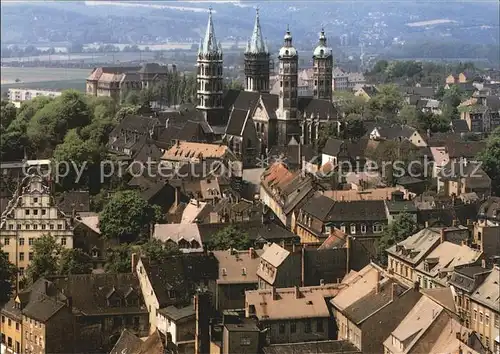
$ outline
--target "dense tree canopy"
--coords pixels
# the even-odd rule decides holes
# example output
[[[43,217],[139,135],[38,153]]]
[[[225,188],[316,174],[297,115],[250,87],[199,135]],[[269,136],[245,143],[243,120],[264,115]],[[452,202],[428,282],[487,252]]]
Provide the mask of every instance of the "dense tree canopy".
[[[107,203],[100,214],[100,229],[103,235],[108,238],[114,238],[126,241],[132,241],[137,240],[144,236],[147,236],[152,225],[161,221],[162,217],[161,212],[157,206],[149,205],[136,191],[124,191],[116,192]]]
[[[16,269],[14,265],[10,262],[8,258],[8,254],[4,252],[0,252],[0,305],[8,301],[12,293],[13,288],[16,274]]]
[[[378,243],[378,247],[379,261],[383,264],[387,264],[387,258],[385,250],[412,235],[418,231],[418,225],[415,221],[412,215],[407,213],[401,213],[394,219],[393,223],[386,228],[383,233]]]
[[[496,129],[490,136],[487,141],[486,149],[479,155],[479,160],[482,161],[482,167],[484,170],[492,180],[492,189],[494,193],[498,196],[500,196],[500,128],[496,128]]]
[[[210,239],[207,243],[207,248],[211,250],[223,250],[234,249],[241,250],[248,249],[251,245],[249,238],[247,233],[242,231],[238,229],[232,225],[230,225],[212,235]]]
[[[80,249],[63,249],[59,260],[58,267],[58,274],[62,275],[79,274],[88,274],[92,273],[93,267],[91,257]]]
[[[36,239],[32,247],[33,253],[33,258],[27,269],[27,279],[29,283],[33,283],[40,278],[49,275],[54,275],[58,273],[58,265],[59,257],[62,251],[62,247],[53,236],[48,235],[44,235],[37,239]]]

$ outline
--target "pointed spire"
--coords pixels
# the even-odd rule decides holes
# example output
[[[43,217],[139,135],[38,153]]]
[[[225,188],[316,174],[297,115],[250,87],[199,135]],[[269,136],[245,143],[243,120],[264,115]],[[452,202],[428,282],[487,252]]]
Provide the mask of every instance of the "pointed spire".
[[[200,54],[214,54],[219,52],[220,47],[216,39],[215,32],[212,19],[212,9],[210,6],[209,11],[209,15],[207,27],[205,35],[201,49]]]
[[[257,7],[256,11],[256,15],[254,27],[250,41],[246,51],[248,53],[258,54],[259,53],[267,53],[266,47],[262,33],[260,22],[259,10]]]

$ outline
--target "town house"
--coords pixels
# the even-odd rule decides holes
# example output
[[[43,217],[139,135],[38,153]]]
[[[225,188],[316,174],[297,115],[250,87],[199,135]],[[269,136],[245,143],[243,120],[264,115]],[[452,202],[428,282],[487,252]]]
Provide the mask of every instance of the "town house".
[[[326,284],[319,286],[307,287],[275,288],[246,291],[245,317],[250,318],[256,318],[260,326],[265,332],[267,344],[300,342],[333,339],[335,334],[328,303],[329,299],[333,298],[339,291],[339,284]]]

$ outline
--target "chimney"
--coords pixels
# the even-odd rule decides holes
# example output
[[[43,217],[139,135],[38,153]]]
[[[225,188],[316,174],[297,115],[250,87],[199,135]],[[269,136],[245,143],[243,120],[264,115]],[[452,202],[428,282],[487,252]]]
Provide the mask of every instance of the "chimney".
[[[375,288],[375,292],[377,295],[380,291],[380,287],[381,277],[380,271],[377,270],[377,278]]]
[[[440,232],[441,236],[441,240],[440,242],[442,243],[446,241],[446,233],[445,228],[442,228]]]
[[[44,280],[44,289],[45,295],[48,295],[49,289],[49,282],[50,281]]]
[[[414,284],[414,290],[418,292],[420,289],[420,283],[419,281],[415,281]]]
[[[72,296],[67,296],[67,305],[70,310],[71,312],[72,310],[72,304],[73,306],[72,300]]]
[[[301,297],[301,295],[299,287],[296,285],[295,284],[294,290],[294,294],[296,299],[302,298]]]
[[[276,288],[273,286],[272,285],[271,290],[272,300],[277,300]]]
[[[209,334],[210,330],[209,306],[209,298],[208,294],[203,292],[195,295],[195,310],[196,316],[195,339],[195,354],[208,354],[210,351],[210,338]]]
[[[301,252],[301,286],[305,286],[305,247],[302,247]]]
[[[325,284],[325,283],[324,279],[320,279],[320,286],[324,286]]]
[[[452,226],[455,227],[457,227],[458,222],[457,219],[454,219],[452,222]]]
[[[393,302],[395,297],[396,289],[397,285],[394,281],[391,285],[392,285],[391,292],[391,302]]]
[[[482,259],[481,262],[481,267],[485,269],[487,267],[486,260],[487,259]]]
[[[138,254],[136,253],[132,253],[131,258],[131,270],[134,275],[136,272],[136,268],[139,258]]]
[[[251,259],[257,258],[256,257],[255,251],[253,247],[250,247],[249,250],[249,255]]]
[[[428,228],[429,226],[429,221],[425,221],[425,228]]]
[[[352,239],[351,241],[351,237],[347,236],[346,239],[346,275],[349,273],[350,269],[350,259],[351,253],[350,255],[352,244],[351,246]]]

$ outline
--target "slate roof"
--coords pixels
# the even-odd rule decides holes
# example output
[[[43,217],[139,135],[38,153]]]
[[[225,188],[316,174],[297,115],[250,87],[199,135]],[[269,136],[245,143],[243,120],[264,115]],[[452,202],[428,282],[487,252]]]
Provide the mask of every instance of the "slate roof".
[[[149,134],[149,130],[157,126],[161,125],[160,121],[155,117],[148,117],[137,115],[126,115],[121,121],[115,128],[110,135],[112,136],[124,129],[131,131],[135,131],[140,133]]]
[[[30,302],[23,308],[22,313],[26,316],[41,322],[45,322],[49,320],[53,316],[63,308],[65,307],[65,303],[56,300],[45,295],[41,295],[35,300]]]
[[[380,200],[357,200],[355,201],[336,201],[329,215],[329,221],[337,222],[346,221],[344,222],[353,221],[387,221],[387,217],[385,211],[384,201]]]
[[[342,353],[349,354],[353,354],[362,353],[352,343],[347,340],[330,340],[326,341],[319,341],[305,342],[281,344],[274,344],[264,347],[263,350],[264,354],[285,354],[298,353],[311,354],[315,353],[326,354],[338,354]]]
[[[338,112],[336,108],[331,101],[327,100],[316,99],[308,97],[298,97],[298,111],[300,116],[305,114],[308,119],[312,114],[314,117],[317,115],[322,119],[329,119],[333,120],[337,119]]]
[[[472,162],[465,163],[463,162],[454,162],[450,161],[440,170],[439,176],[444,180],[455,180],[459,178],[467,178],[468,188],[474,188],[474,186],[482,186],[492,182],[489,177],[480,166],[480,163]]]
[[[463,142],[459,143],[455,142],[451,143],[451,142],[446,144],[446,148],[448,152],[450,159],[454,159],[454,158],[458,159],[462,157],[469,158],[476,158],[479,153],[486,147],[486,143],[483,141],[474,141],[470,142]]]
[[[344,143],[344,141],[339,139],[333,138],[329,138],[326,143],[322,151],[323,154],[326,154],[332,156],[336,156],[340,153],[341,149],[341,147]]]
[[[441,237],[440,228],[426,228],[408,237],[396,245],[391,246],[387,251],[387,252],[412,264],[417,265],[440,241]]]
[[[321,194],[316,194],[311,198],[306,201],[303,205],[301,209],[305,212],[318,219],[322,221],[327,221],[328,217],[334,206],[335,202],[334,200],[325,196]]]
[[[243,132],[249,113],[249,109],[243,109],[233,108],[230,114],[229,121],[226,128],[226,134],[231,135],[238,136],[242,136]]]
[[[453,121],[452,119],[451,125],[452,131],[456,133],[463,133],[468,132],[470,131],[466,121],[461,119],[454,119]]]
[[[110,354],[161,354],[178,353],[175,344],[171,343],[168,344],[167,348],[165,347],[166,339],[164,335],[157,330],[144,340],[142,340],[134,334],[125,329],[113,348]]]
[[[143,63],[138,71],[138,73],[151,74],[166,74],[168,71],[168,66],[159,64],[160,63]]]
[[[477,288],[471,296],[472,299],[498,312],[499,308],[500,298],[500,268],[496,265],[491,272],[486,278],[482,284]]]
[[[315,153],[314,147],[308,144],[299,146],[298,144],[290,144],[286,146],[276,146],[272,147],[269,153],[269,157],[279,159],[289,166],[291,167],[295,166],[297,167],[302,165],[302,158],[304,158],[306,162],[312,161],[314,157]],[[299,158],[299,152],[301,149],[301,158]]]
[[[86,212],[90,211],[90,195],[88,191],[69,191],[64,193],[56,198],[56,203],[59,210],[60,210],[68,216],[72,215],[73,211],[78,212]]]
[[[137,352],[140,348],[143,343],[143,341],[128,329],[124,329],[121,335],[111,351],[110,354],[132,354]]]
[[[388,126],[382,125],[378,127],[377,128],[381,138],[386,139],[396,139],[401,137],[406,138],[410,138],[416,130],[415,128],[405,125],[394,125]]]
[[[345,309],[343,312],[352,322],[358,325],[382,308],[391,302],[397,297],[401,296],[408,289],[394,280],[392,279],[388,279],[380,285],[380,291],[377,293],[374,289],[368,294]]]
[[[424,97],[433,97],[435,93],[435,89],[432,87],[420,87],[403,86],[399,87],[399,89],[403,94],[407,94],[416,95]]]
[[[54,283],[61,292],[67,296],[71,296],[73,301],[73,311],[88,315],[94,314],[139,313],[137,314],[147,313],[147,310],[143,304],[141,291],[138,278],[132,273],[106,273],[102,274],[71,275],[54,279]],[[114,292],[122,299],[122,306],[118,307],[110,307],[108,301],[108,296]],[[138,305],[127,306],[124,301],[131,296],[138,298]]]
[[[185,296],[190,296],[194,290],[194,284],[205,279],[208,280],[215,280],[218,276],[218,268],[216,258],[212,255],[204,255],[184,254],[180,256],[171,256],[166,259],[160,264],[148,264],[148,262],[143,262],[147,274],[155,294],[160,304],[160,308],[176,303]],[[172,290],[176,293],[176,299],[171,299],[167,291]]]
[[[195,310],[193,305],[190,305],[181,307],[174,306],[170,306],[160,309],[158,312],[168,318],[174,321],[177,321],[192,317],[193,317],[193,319],[196,314]]]
[[[385,204],[390,213],[395,213],[412,212],[416,213],[417,209],[413,201],[385,201]]]

